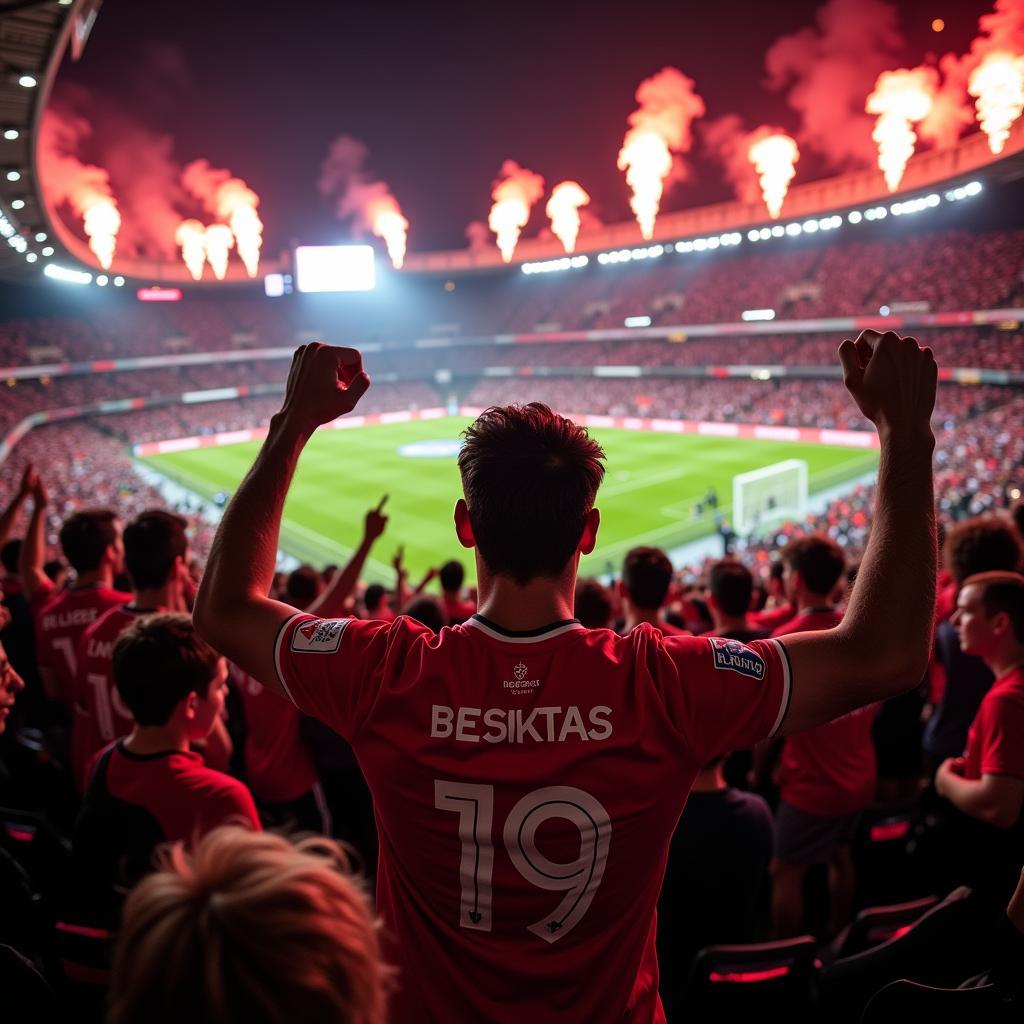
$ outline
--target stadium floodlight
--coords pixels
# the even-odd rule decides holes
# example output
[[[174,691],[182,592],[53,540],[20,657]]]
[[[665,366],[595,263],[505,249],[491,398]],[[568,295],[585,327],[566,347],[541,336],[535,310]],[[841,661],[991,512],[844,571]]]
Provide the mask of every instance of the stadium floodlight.
[[[97,276],[95,283],[101,287],[105,287],[109,283],[109,279],[107,275],[101,275],[103,274]]]
[[[652,321],[650,316],[640,315],[642,316],[632,316],[624,318],[624,326],[628,328],[643,328],[651,326]]]
[[[883,317],[887,317],[890,315],[891,311],[890,307],[887,305],[883,305],[879,307],[879,315]]]
[[[6,141],[15,141],[20,137],[20,133],[19,129],[12,127],[4,129],[3,136]]]
[[[25,254],[25,258],[28,263],[33,263],[37,261],[38,257],[36,253],[32,252],[28,252]]]
[[[8,168],[5,173],[6,180],[10,182],[17,182],[22,178],[21,171],[15,168]]]
[[[760,233],[758,229],[750,229],[747,234],[748,241],[755,242],[760,238]]]
[[[43,242],[47,240],[48,236],[45,232],[40,231],[35,234],[35,240],[38,242]]]
[[[806,512],[808,489],[808,466],[805,460],[791,459],[735,476],[733,480],[733,528],[740,537],[748,536],[760,528],[787,518],[801,518]]]
[[[966,196],[972,197],[980,194],[983,188],[981,181],[973,181],[964,186],[964,191]]]
[[[65,283],[83,285],[91,283],[93,279],[91,273],[61,266],[60,264],[48,263],[43,270],[44,274],[52,279]]]
[[[49,257],[53,255],[55,250],[52,246],[46,246],[41,250],[42,256]]]
[[[848,223],[857,224],[861,222],[863,217],[862,213],[857,210],[852,210],[847,216]]]
[[[300,292],[312,293],[368,291],[375,289],[374,249],[368,245],[336,245],[332,246],[298,246],[294,253],[297,288]]]
[[[19,85],[25,88],[33,88],[37,86],[38,82],[34,76],[26,73],[19,76],[18,81]]]
[[[808,233],[816,233],[819,229],[819,222],[815,220],[808,220],[803,223],[802,228],[803,232]]]
[[[116,287],[122,287],[126,284],[124,276],[115,276],[113,279],[113,285]]]
[[[771,229],[771,233],[772,237],[782,237],[785,233],[785,228],[781,225],[775,224]]]
[[[10,204],[12,210],[18,211],[24,208],[26,204],[24,199],[16,198]]]
[[[741,319],[748,322],[755,321],[769,321],[774,320],[776,313],[774,309],[768,308],[752,309],[742,311],[741,315]]]

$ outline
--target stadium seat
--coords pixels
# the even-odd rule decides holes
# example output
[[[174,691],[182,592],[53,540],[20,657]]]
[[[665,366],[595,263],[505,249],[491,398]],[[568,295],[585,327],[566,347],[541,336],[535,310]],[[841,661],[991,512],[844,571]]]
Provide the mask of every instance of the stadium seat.
[[[45,951],[48,939],[47,903],[23,867],[6,851],[0,847],[0,942],[13,947],[34,958],[40,957]]]
[[[906,1024],[911,1020],[942,1021],[961,1020],[983,1022],[990,1024],[1020,1020],[1020,1007],[1015,1009],[1006,1003],[994,985],[984,984],[975,987],[951,989],[933,987],[902,979],[888,984],[872,997],[861,1018],[862,1024]]]
[[[859,827],[853,853],[857,870],[858,886],[856,905],[860,907],[871,907],[891,904],[911,898],[922,898],[930,894],[926,887],[922,892],[923,880],[915,878],[914,865],[918,816],[918,806],[916,800],[872,808],[865,813]]]
[[[71,857],[70,845],[41,814],[0,806],[0,844],[26,871],[39,891],[44,893],[58,905],[62,905],[69,892]]]
[[[817,976],[821,965],[816,956],[817,944],[813,936],[806,935],[783,941],[744,945],[720,945],[708,947],[699,952],[691,970],[686,993],[681,1002],[696,1019],[738,1019],[738,1015],[756,1015],[763,1019],[781,1019],[784,1013],[789,1020],[809,1019],[816,1001]]]
[[[55,925],[56,941],[62,978],[60,987],[65,1004],[75,1008],[76,1020],[84,1024],[100,1024],[104,1018],[107,991],[110,985],[113,948],[112,935],[109,931],[59,920]]]
[[[842,932],[833,945],[837,959],[851,956],[882,944],[905,933],[929,910],[939,902],[937,897],[932,896],[892,905],[867,908],[858,913],[853,923]]]

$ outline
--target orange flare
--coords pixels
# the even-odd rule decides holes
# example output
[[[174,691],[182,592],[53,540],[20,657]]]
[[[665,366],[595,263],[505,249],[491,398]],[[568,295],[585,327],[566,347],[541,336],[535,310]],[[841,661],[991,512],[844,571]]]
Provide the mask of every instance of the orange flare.
[[[882,170],[888,187],[891,192],[898,188],[908,161],[913,154],[917,137],[911,125],[924,119],[931,110],[938,83],[938,76],[934,68],[919,67],[883,72],[879,75],[874,90],[868,98],[865,109],[867,113],[879,115],[872,136],[878,146],[878,166]]]
[[[764,200],[772,218],[779,216],[790,182],[795,175],[795,164],[800,156],[796,141],[788,135],[781,133],[770,133],[754,139],[749,146],[748,155],[758,174]]]
[[[226,274],[230,250],[234,245],[234,234],[226,224],[213,224],[205,229],[205,255],[217,280],[223,280]]]
[[[396,199],[387,193],[371,199],[367,206],[366,215],[373,233],[384,240],[391,262],[395,269],[402,269],[406,252],[409,222],[403,215]]]
[[[180,224],[176,232],[175,240],[182,252],[182,257],[193,279],[197,281],[201,279],[206,258],[206,230],[202,223],[194,219],[187,219]]]
[[[1024,110],[1024,56],[1018,56],[1006,51],[996,51],[988,55],[971,74],[968,85],[968,92],[975,98],[978,121],[988,137],[991,152],[996,155],[1002,151],[1013,123],[1019,118]]]
[[[580,227],[580,207],[589,204],[591,198],[576,181],[564,181],[554,188],[544,211],[551,221],[553,232],[562,243],[566,253],[573,253]]]
[[[644,239],[651,239],[663,192],[664,180],[672,170],[672,155],[663,138],[655,132],[633,130],[627,134],[618,156],[617,168],[626,172],[626,180],[633,193],[629,204],[639,224]]]
[[[116,239],[121,223],[121,217],[116,204],[110,197],[96,197],[85,202],[83,210],[83,223],[85,232],[89,239],[89,246],[105,270],[110,268],[116,248]]]
[[[543,195],[544,182],[541,176],[519,166],[514,160],[506,160],[502,166],[501,173],[502,177],[495,182],[492,192],[493,204],[489,214],[488,227],[497,237],[497,244],[505,263],[511,262],[522,228],[528,223],[531,206]]]

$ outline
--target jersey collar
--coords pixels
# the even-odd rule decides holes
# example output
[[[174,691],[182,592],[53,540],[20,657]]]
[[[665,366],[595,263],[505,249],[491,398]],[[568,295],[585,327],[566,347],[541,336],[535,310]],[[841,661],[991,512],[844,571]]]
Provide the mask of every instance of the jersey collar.
[[[530,644],[550,639],[568,632],[585,629],[578,619],[562,620],[533,630],[523,631],[510,631],[476,612],[465,624],[477,629],[491,638],[509,643]]]

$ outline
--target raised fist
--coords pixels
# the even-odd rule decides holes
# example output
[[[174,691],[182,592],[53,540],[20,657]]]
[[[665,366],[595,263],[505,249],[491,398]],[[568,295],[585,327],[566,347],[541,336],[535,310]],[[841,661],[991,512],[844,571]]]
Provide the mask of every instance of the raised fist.
[[[299,347],[295,352],[289,373],[284,400],[281,411],[286,420],[298,424],[310,432],[352,410],[369,387],[371,381],[362,368],[361,354],[355,349],[330,346],[315,342]]]
[[[880,333],[872,330],[861,331],[856,341],[845,340],[839,349],[845,384],[862,412],[881,432],[922,437],[931,436],[931,420],[936,396],[937,368],[931,348],[922,348],[914,337],[902,338],[893,332]]]

